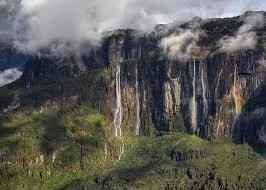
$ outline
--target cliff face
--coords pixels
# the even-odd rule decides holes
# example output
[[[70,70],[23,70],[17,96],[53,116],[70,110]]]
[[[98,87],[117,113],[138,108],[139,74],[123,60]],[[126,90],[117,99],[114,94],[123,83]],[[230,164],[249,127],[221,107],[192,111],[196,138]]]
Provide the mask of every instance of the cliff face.
[[[20,68],[24,65],[27,60],[27,56],[26,56],[21,53],[20,53],[13,48],[12,47],[10,44],[3,42],[0,39],[0,45],[1,43],[0,50],[0,71],[2,71],[6,69],[14,67],[18,67]]]
[[[121,95],[115,92],[116,85],[120,85],[115,81],[115,74],[119,64],[121,72],[121,91],[124,128],[130,127],[132,132],[137,125],[137,114],[140,114],[140,131],[145,134],[151,125],[156,129],[160,131],[166,131],[175,129],[180,130],[186,130],[204,137],[226,137],[231,138],[237,136],[238,132],[235,128],[235,123],[239,116],[244,110],[245,105],[256,90],[261,85],[265,77],[265,71],[261,63],[264,58],[264,52],[260,50],[248,51],[241,51],[234,53],[224,53],[216,52],[205,59],[200,59],[194,58],[183,63],[176,61],[169,61],[157,52],[157,48],[152,49],[152,45],[145,49],[145,42],[141,45],[137,45],[131,49],[131,57],[127,58],[123,57],[123,54],[118,48],[116,52],[120,52],[117,59],[109,62],[112,75],[112,85],[114,101],[111,107],[116,108],[116,97]],[[138,112],[138,102],[140,102],[140,107]]]
[[[240,50],[233,53],[225,53],[217,50],[214,44],[224,36],[234,34],[242,24],[241,17],[227,19],[215,19],[203,21],[199,21],[199,28],[206,34],[198,40],[204,51],[200,51],[200,56],[193,56],[185,61],[171,60],[163,53],[158,44],[165,34],[160,31],[168,26],[158,26],[157,31],[149,34],[139,36],[136,31],[128,30],[118,30],[104,40],[101,48],[91,51],[88,55],[77,58],[75,56],[62,59],[58,59],[39,57],[31,57],[26,65],[24,75],[20,80],[8,87],[13,89],[20,85],[27,94],[21,97],[22,105],[41,105],[48,102],[60,101],[61,105],[88,101],[101,112],[105,114],[113,124],[114,135],[119,136],[126,134],[136,134],[147,135],[155,132],[160,133],[164,131],[175,130],[188,131],[199,135],[204,138],[215,137],[224,137],[233,138],[239,142],[248,141],[253,145],[265,149],[265,127],[263,123],[258,127],[248,127],[254,118],[254,114],[259,117],[255,110],[246,108],[257,97],[256,93],[263,85],[266,75],[266,69],[264,64],[265,56],[266,28],[262,28],[255,31],[258,37],[257,47],[253,50]],[[192,26],[188,23],[179,26],[185,29]],[[79,62],[84,63],[81,70]]]

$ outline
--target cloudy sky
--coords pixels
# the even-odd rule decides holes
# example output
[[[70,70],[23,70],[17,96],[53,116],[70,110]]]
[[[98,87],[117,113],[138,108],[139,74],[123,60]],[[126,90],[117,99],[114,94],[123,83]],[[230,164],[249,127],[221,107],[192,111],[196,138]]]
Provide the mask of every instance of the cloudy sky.
[[[80,0],[0,0],[0,35],[9,34],[15,35],[17,39],[16,44],[18,47],[33,51],[46,46],[57,40],[77,44],[87,41],[93,44],[97,44],[103,31],[121,28],[133,28],[146,31],[151,30],[155,24],[186,20],[195,16],[199,16],[204,18],[213,17],[228,17],[240,14],[248,10],[266,10],[266,0],[171,0]]]

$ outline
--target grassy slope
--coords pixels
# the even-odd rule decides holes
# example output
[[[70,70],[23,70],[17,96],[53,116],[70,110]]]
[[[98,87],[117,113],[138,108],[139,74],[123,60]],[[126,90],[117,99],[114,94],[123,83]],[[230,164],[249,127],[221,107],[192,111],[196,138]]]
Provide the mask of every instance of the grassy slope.
[[[99,115],[86,106],[62,112],[56,109],[50,109],[43,112],[21,113],[6,117],[1,117],[0,128],[0,153],[2,161],[0,165],[0,174],[1,178],[0,185],[0,190],[11,189],[41,189],[45,190],[54,189],[86,189],[90,190],[105,189],[153,189],[220,189],[258,189],[265,189],[266,165],[264,160],[247,145],[235,145],[229,142],[219,141],[208,142],[197,137],[182,133],[174,133],[158,137],[125,137],[121,139],[113,139],[111,127],[103,116]],[[173,152],[180,152],[186,155],[194,154],[191,152],[201,151],[205,154],[201,157],[191,159],[187,156],[188,161],[172,161],[171,156]],[[119,162],[119,149],[124,144],[125,150]]]

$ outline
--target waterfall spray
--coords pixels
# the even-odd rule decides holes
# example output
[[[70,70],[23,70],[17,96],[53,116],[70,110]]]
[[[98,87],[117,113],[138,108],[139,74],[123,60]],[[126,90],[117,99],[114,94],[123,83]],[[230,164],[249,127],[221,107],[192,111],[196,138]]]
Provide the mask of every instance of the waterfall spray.
[[[116,137],[121,137],[122,135],[122,131],[121,127],[122,123],[122,107],[121,98],[122,100],[121,93],[121,69],[120,64],[117,64],[116,69],[116,108],[115,112],[114,119],[115,134]]]
[[[139,88],[138,73],[138,66],[136,63],[135,74],[135,79],[136,77],[135,81],[136,79],[135,83],[136,97],[136,134],[137,136],[140,135],[140,103]]]
[[[196,132],[197,128],[197,110],[196,93],[196,62],[194,58],[193,71],[193,93],[191,105],[191,126],[193,130],[193,132]]]

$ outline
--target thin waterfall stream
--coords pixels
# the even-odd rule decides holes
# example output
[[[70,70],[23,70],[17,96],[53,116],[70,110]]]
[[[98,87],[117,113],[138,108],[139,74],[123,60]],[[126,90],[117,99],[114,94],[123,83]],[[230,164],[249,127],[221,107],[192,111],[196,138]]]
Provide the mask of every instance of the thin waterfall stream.
[[[135,83],[136,99],[136,135],[139,136],[140,134],[140,102],[139,87],[138,71],[138,65],[136,65],[135,72]]]
[[[116,80],[116,108],[114,117],[114,121],[113,121],[115,129],[115,137],[121,137],[122,135],[122,127],[121,129],[122,123],[122,105],[121,84],[121,69],[120,64],[117,64],[116,69],[116,77],[115,82]]]
[[[196,132],[197,128],[197,109],[196,92],[196,61],[194,58],[193,67],[193,83],[192,81],[193,87],[193,94],[191,104],[191,125],[193,132]]]

